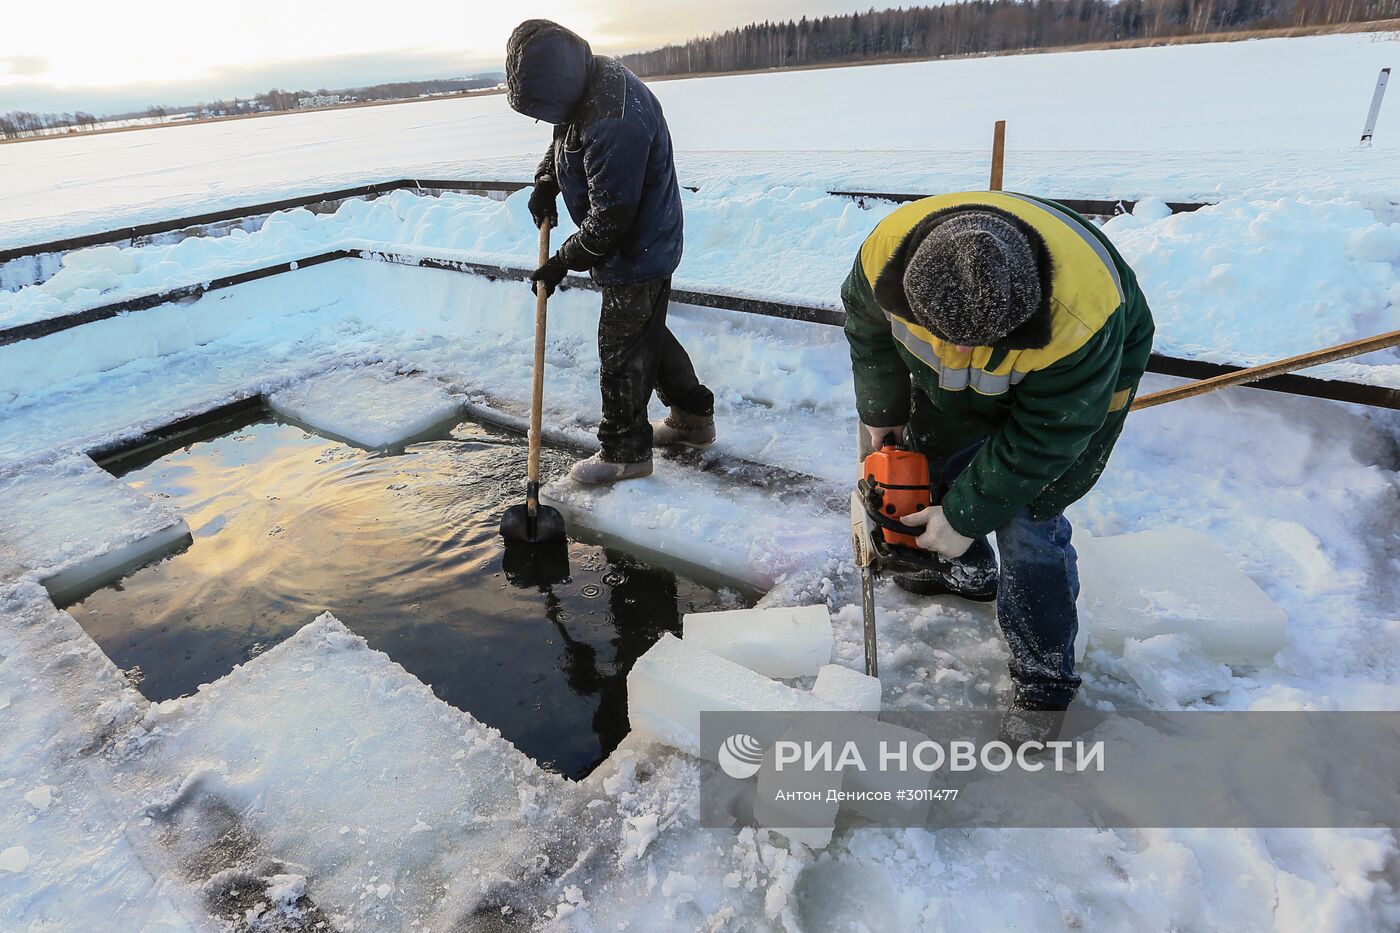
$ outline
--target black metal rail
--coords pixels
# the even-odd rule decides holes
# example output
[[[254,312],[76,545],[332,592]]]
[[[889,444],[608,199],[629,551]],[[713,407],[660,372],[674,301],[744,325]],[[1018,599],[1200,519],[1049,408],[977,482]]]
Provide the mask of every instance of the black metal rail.
[[[118,228],[106,231],[30,245],[0,249],[0,264],[22,258],[135,240],[202,226],[266,215],[279,211],[356,198],[376,196],[399,190],[472,192],[482,191],[511,193],[531,186],[526,182],[470,180],[400,179],[293,197],[166,220]],[[1110,216],[1131,211],[1137,202],[1130,200],[1056,198],[1056,201],[1082,214]],[[921,199],[928,194],[833,190],[828,194],[860,200],[879,200],[899,203]],[[1167,206],[1175,213],[1194,211],[1208,205],[1203,203],[1168,202]],[[688,186],[692,192],[700,189]]]
[[[522,267],[505,266],[386,250],[342,249],[123,301],[59,317],[0,330],[0,347],[24,340],[37,339],[89,323],[197,297],[205,293],[340,259],[375,261],[476,275],[493,280],[526,281],[532,270]],[[1249,383],[1247,387],[1336,401],[1400,410],[1400,389],[1345,381],[1289,374]],[[676,288],[671,296],[678,303],[831,326],[842,326],[845,315],[840,310]],[[1147,371],[1159,374],[1197,379],[1236,372],[1247,367],[1152,354]],[[562,286],[598,290],[595,282],[571,275]]]

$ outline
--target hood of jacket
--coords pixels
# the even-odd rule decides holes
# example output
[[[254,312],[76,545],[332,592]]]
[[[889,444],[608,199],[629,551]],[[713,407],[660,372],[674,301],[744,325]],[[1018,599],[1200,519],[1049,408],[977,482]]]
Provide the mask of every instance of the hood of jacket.
[[[534,19],[523,22],[514,30],[507,43],[506,67],[508,103],[515,111],[529,117],[556,125],[566,123],[584,97],[593,73],[594,61],[590,46],[584,39],[566,28],[548,20]]]

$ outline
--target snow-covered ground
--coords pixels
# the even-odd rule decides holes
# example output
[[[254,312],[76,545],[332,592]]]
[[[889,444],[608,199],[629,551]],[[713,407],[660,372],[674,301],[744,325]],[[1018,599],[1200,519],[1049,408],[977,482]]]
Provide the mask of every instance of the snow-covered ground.
[[[231,400],[290,388],[339,429],[366,414],[367,395],[293,388],[333,369],[330,385],[353,386],[353,369],[412,374],[432,391],[402,394],[518,422],[527,409],[534,301],[524,285],[349,258],[0,348],[0,489],[38,483],[51,495],[53,528],[34,534],[33,512],[0,528],[0,929],[267,929],[323,922],[347,930],[549,927],[568,930],[1173,929],[1391,930],[1400,926],[1400,844],[1391,830],[895,830],[842,822],[827,850],[814,853],[767,832],[700,829],[695,794],[712,766],[633,736],[583,783],[553,777],[328,617],[191,697],[149,705],[39,584],[173,523],[144,502],[96,510],[72,479],[95,476],[82,452]],[[1343,98],[1366,99],[1379,56],[1397,45],[1348,37],[850,70],[659,84],[683,145],[682,117],[742,96],[752,113],[793,112],[789,147],[978,146],[984,102],[956,111],[973,79],[990,94],[1037,86],[1036,105],[1002,112],[1055,146],[1104,147],[1084,160],[1012,153],[1070,190],[1011,172],[1012,184],[1048,194],[1184,194],[1166,183],[1232,160],[1190,148],[1313,147],[1298,157],[1256,151],[1215,208],[1169,218],[1156,200],[1105,228],[1138,270],[1159,322],[1159,347],[1204,358],[1251,361],[1400,326],[1400,226],[1395,148],[1352,153]],[[1069,512],[1081,537],[1186,527],[1210,536],[1287,615],[1287,645],[1266,664],[1224,668],[1180,636],[1087,645],[1084,702],[1099,708],[1400,710],[1400,420],[1396,414],[1240,388],[1134,414],[1101,483]],[[862,634],[843,515],[855,432],[848,353],[840,329],[676,306],[670,320],[717,396],[717,470],[666,464],[650,482],[666,503],[643,514],[619,497],[595,508],[620,538],[658,540],[685,559],[724,568],[745,554],[771,605],[827,604],[836,619],[835,661],[858,669]],[[478,174],[509,175],[543,134],[482,100],[375,109],[0,147],[0,242],[28,241],[41,230],[102,229],[131,206],[164,217],[172,207],[406,173],[470,151]],[[977,157],[926,153],[691,154],[714,171],[687,204],[688,250],[677,283],[829,305],[860,241],[884,212],[823,195],[827,179],[862,178],[864,187],[978,186]],[[526,265],[535,248],[523,201],[399,194],[324,216],[288,211],[255,232],[142,249],[78,252],[50,283],[0,295],[0,325],[36,319],[351,243]],[[995,707],[1007,693],[1006,651],[988,606],[917,599],[883,585],[878,597],[884,707],[899,710]],[[550,303],[546,435],[586,445],[597,419],[596,293],[570,289]],[[1400,362],[1384,353],[1327,372],[1400,386]],[[949,128],[893,112],[926,89],[948,104]],[[763,490],[738,460],[805,474]],[[45,151],[72,154],[67,169],[5,162]],[[741,114],[751,150],[780,143]],[[1257,102],[1260,121],[1237,126],[1242,99]],[[1155,162],[1132,146],[1178,151]],[[785,170],[808,187],[776,186]]]
[[[986,183],[992,121],[1008,119],[1007,187],[1063,197],[1160,197],[1186,199],[1269,190],[1341,191],[1396,196],[1400,126],[1394,94],[1382,112],[1373,150],[1355,149],[1378,70],[1396,62],[1400,42],[1391,34],[1359,34],[1218,44],[1038,55],[655,82],[677,144],[682,180],[693,185],[759,176],[774,182],[825,188],[932,191],[977,188]],[[512,114],[500,95],[290,115],[0,146],[0,249],[267,199],[401,177],[529,179],[548,138],[548,128]]]

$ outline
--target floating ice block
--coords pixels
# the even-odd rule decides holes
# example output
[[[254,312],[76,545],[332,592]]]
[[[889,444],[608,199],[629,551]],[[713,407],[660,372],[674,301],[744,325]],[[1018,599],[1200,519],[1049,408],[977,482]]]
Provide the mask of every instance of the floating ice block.
[[[834,542],[845,542],[849,535],[849,516],[825,508],[821,503],[798,499],[780,504],[770,491],[745,486],[658,458],[653,476],[604,487],[586,487],[565,479],[549,484],[542,492],[542,500],[561,511],[572,534],[587,535],[605,544],[618,543],[635,555],[687,565],[693,576],[768,591],[784,574],[823,565]]]
[[[1193,636],[1209,657],[1219,662],[1250,665],[1267,664],[1287,642],[1287,619],[1283,611],[1208,536],[1189,529],[1172,528],[1119,536],[1075,540],[1081,581],[1080,615],[1090,642],[1097,647],[1119,652],[1128,638],[1143,640],[1159,635],[1178,633]]]
[[[815,606],[760,608],[686,614],[683,619],[683,639],[768,677],[789,678],[815,675],[820,667],[830,661],[834,632],[826,605]]]
[[[18,569],[34,572],[60,604],[189,542],[189,531],[183,519],[105,471],[87,457],[73,457],[0,479],[0,565],[10,563],[9,575]]]
[[[365,447],[376,449],[401,445],[455,419],[460,414],[460,404],[441,385],[430,379],[412,376],[401,376],[384,367],[360,367],[336,370],[310,378],[269,395],[268,402],[274,411],[326,435]]]
[[[162,818],[187,826],[192,838],[210,830],[193,803],[183,818],[177,802],[212,795],[239,818],[268,854],[306,877],[308,894],[345,930],[457,929],[519,860],[532,859],[542,842],[532,834],[548,810],[540,805],[566,793],[565,781],[541,769],[491,729],[443,702],[416,678],[326,614],[290,638],[190,697],[151,706],[144,725],[161,735],[141,760],[158,775],[187,775],[174,805],[161,808]]]
[[[700,754],[700,712],[766,711],[771,712],[830,711],[837,709],[806,691],[795,689],[724,658],[690,642],[666,634],[635,663],[627,679],[629,721],[633,730],[651,739],[696,755]]]
[[[819,669],[812,691],[813,695],[844,710],[867,713],[879,713],[882,707],[882,689],[879,679],[837,664],[827,664]]]

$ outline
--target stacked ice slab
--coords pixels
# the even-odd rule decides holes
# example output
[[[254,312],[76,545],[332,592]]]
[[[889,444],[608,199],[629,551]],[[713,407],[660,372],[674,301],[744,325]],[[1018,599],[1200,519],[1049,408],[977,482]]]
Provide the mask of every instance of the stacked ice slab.
[[[336,370],[314,376],[271,394],[267,401],[277,413],[328,436],[371,449],[380,449],[402,445],[456,419],[460,412],[460,404],[440,385],[430,379],[397,374],[389,367],[368,366]]]
[[[188,541],[189,532],[184,520],[97,466],[91,459],[79,456],[0,477],[0,579],[32,572],[61,604],[120,575],[130,569],[178,548]]]
[[[687,614],[683,621],[683,639],[665,634],[633,667],[628,678],[629,719],[634,732],[692,754],[701,755],[700,722],[703,712],[868,712],[879,708],[879,680],[830,664],[834,636],[830,616],[824,605],[793,608],[784,607]],[[790,837],[812,847],[823,847],[830,838],[830,830],[807,830],[789,832]],[[810,691],[792,687],[774,678],[817,677],[817,687]]]
[[[1126,535],[1076,540],[1081,581],[1080,615],[1093,646],[1120,653],[1128,639],[1142,640],[1169,633],[1195,638],[1209,658],[1226,664],[1265,665],[1287,644],[1287,616],[1237,565],[1234,560],[1206,535],[1182,527]]]

